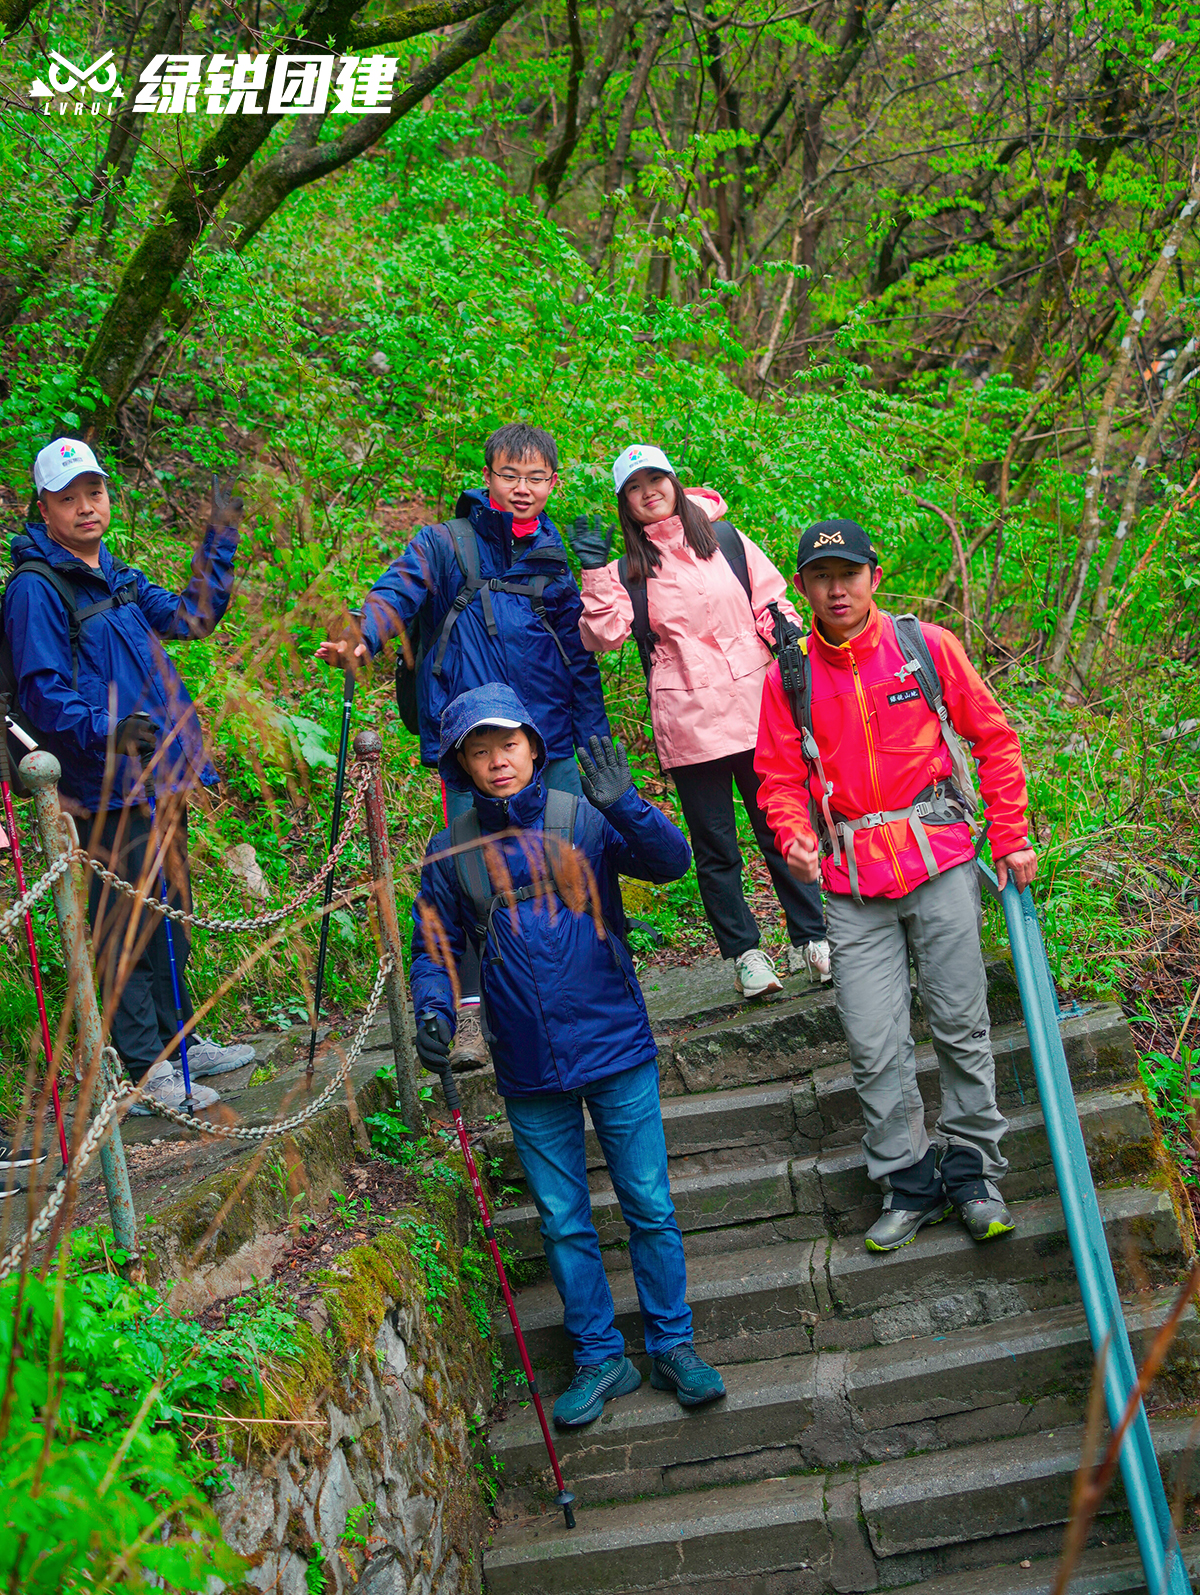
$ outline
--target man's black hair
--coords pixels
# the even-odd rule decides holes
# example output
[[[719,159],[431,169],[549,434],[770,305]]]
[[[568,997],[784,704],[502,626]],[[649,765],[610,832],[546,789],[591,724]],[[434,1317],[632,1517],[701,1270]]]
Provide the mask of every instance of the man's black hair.
[[[523,423],[510,423],[496,429],[487,439],[485,445],[485,463],[489,471],[493,469],[496,459],[502,456],[516,464],[539,456],[553,473],[558,469],[558,451],[553,438],[545,429]]]

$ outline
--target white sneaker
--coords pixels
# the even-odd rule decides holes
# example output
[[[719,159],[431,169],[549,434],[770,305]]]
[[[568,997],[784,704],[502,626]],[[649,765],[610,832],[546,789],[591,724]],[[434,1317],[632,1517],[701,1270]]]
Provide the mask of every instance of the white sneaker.
[[[144,1090],[143,1099],[129,1108],[130,1115],[153,1116],[155,1103],[178,1110],[184,1110],[184,1084],[182,1074],[175,1074],[169,1059],[164,1059],[141,1080]],[[192,1083],[192,1106],[197,1110],[208,1108],[219,1100],[219,1094],[214,1089]]]
[[[192,1078],[207,1077],[234,1071],[253,1062],[256,1056],[254,1047],[248,1044],[235,1044],[225,1048],[212,1039],[195,1034],[187,1038],[189,1072]],[[175,1073],[182,1077],[182,1059],[177,1055],[171,1061]]]
[[[747,999],[782,991],[782,984],[771,962],[759,948],[752,948],[738,957],[736,961],[735,990]]]
[[[829,944],[827,940],[811,941],[804,946],[789,946],[787,956],[788,975],[807,973],[810,982],[823,983],[831,980],[831,965]]]

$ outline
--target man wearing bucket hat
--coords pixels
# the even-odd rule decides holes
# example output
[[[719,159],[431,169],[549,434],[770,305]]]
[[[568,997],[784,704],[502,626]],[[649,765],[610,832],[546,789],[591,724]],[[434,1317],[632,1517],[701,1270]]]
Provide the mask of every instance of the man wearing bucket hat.
[[[800,538],[795,585],[813,610],[809,636],[791,640],[765,678],[756,756],[762,799],[781,852],[798,879],[823,881],[837,1007],[847,1038],[866,1129],[863,1141],[869,1174],[884,1190],[884,1211],[865,1236],[868,1250],[887,1251],[909,1243],[922,1227],[957,1211],[973,1240],[991,1241],[1016,1227],[998,1186],[1008,1167],[999,1145],[1008,1125],[997,1107],[982,952],[973,770],[960,738],[969,743],[978,767],[993,857],[1002,886],[1010,873],[1021,890],[1036,875],[1037,857],[1029,846],[1025,784],[1018,738],[954,636],[942,628],[880,611],[873,600],[881,578],[878,557],[865,528],[848,519],[811,525]],[[942,1148],[940,1164],[926,1127],[909,1022],[911,957],[939,1062],[942,1102],[934,1136]]]
[[[173,841],[165,864],[171,898],[177,905],[188,897],[185,793],[217,782],[190,697],[160,642],[210,636],[229,605],[242,504],[213,480],[211,521],[193,557],[191,580],[182,593],[167,591],[113,556],[105,541],[111,516],[107,473],[86,441],[63,436],[37,453],[33,474],[41,520],[31,520],[11,544],[13,571],[2,596],[3,674],[14,689],[6,714],[17,730],[8,741],[17,760],[31,741],[54,755],[61,765],[60,800],[80,822],[84,843],[125,880],[137,883],[156,855],[143,768],[152,761],[161,814],[170,813]],[[138,936],[131,965],[118,980],[128,901],[91,876],[89,911],[114,1046],[136,1084],[145,1082],[147,1095],[175,1107],[184,1101],[178,1056],[156,1061],[177,1033],[177,1018],[164,923],[159,917]],[[195,1036],[188,1050],[192,1076],[222,1073],[251,1061],[253,1048],[224,1048]],[[179,966],[187,960],[188,937],[178,926],[173,937]],[[206,1106],[218,1098],[210,1088],[193,1087],[193,1105]],[[181,979],[182,1016],[191,1018],[191,1004]]]

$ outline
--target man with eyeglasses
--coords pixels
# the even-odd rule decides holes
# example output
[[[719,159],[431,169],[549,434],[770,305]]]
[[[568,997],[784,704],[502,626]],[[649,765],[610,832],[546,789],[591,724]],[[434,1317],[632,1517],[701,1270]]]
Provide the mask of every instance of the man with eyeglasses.
[[[512,422],[495,430],[485,443],[484,487],[461,493],[451,521],[422,528],[366,595],[362,624],[319,646],[318,656],[343,670],[367,663],[391,638],[404,638],[415,674],[417,716],[422,764],[437,767],[442,710],[463,693],[488,683],[503,682],[524,699],[545,743],[544,781],[548,787],[580,795],[575,749],[609,733],[598,666],[580,639],[581,597],[561,537],[544,509],[557,483],[558,448],[547,430]],[[462,998],[453,1062],[455,1069],[482,1068],[488,1057],[480,1025],[478,968],[473,958],[459,970]],[[471,804],[470,794],[442,788],[447,824]]]

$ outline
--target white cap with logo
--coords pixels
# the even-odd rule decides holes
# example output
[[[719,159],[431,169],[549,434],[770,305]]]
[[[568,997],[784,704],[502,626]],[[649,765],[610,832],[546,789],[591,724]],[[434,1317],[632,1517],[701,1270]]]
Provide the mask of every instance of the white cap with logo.
[[[461,747],[468,736],[477,731],[488,728],[511,729],[521,728],[522,722],[514,719],[496,716],[487,716],[473,723],[457,740],[455,747]]]
[[[632,474],[643,469],[650,469],[675,475],[674,469],[667,457],[661,450],[649,445],[635,445],[627,448],[617,459],[612,466],[615,490],[619,493],[624,484]]]
[[[95,473],[107,479],[108,473],[103,470],[89,445],[79,440],[60,437],[42,449],[36,457],[33,471],[35,486],[39,494],[44,490],[59,491],[65,487],[76,477],[85,473]]]

